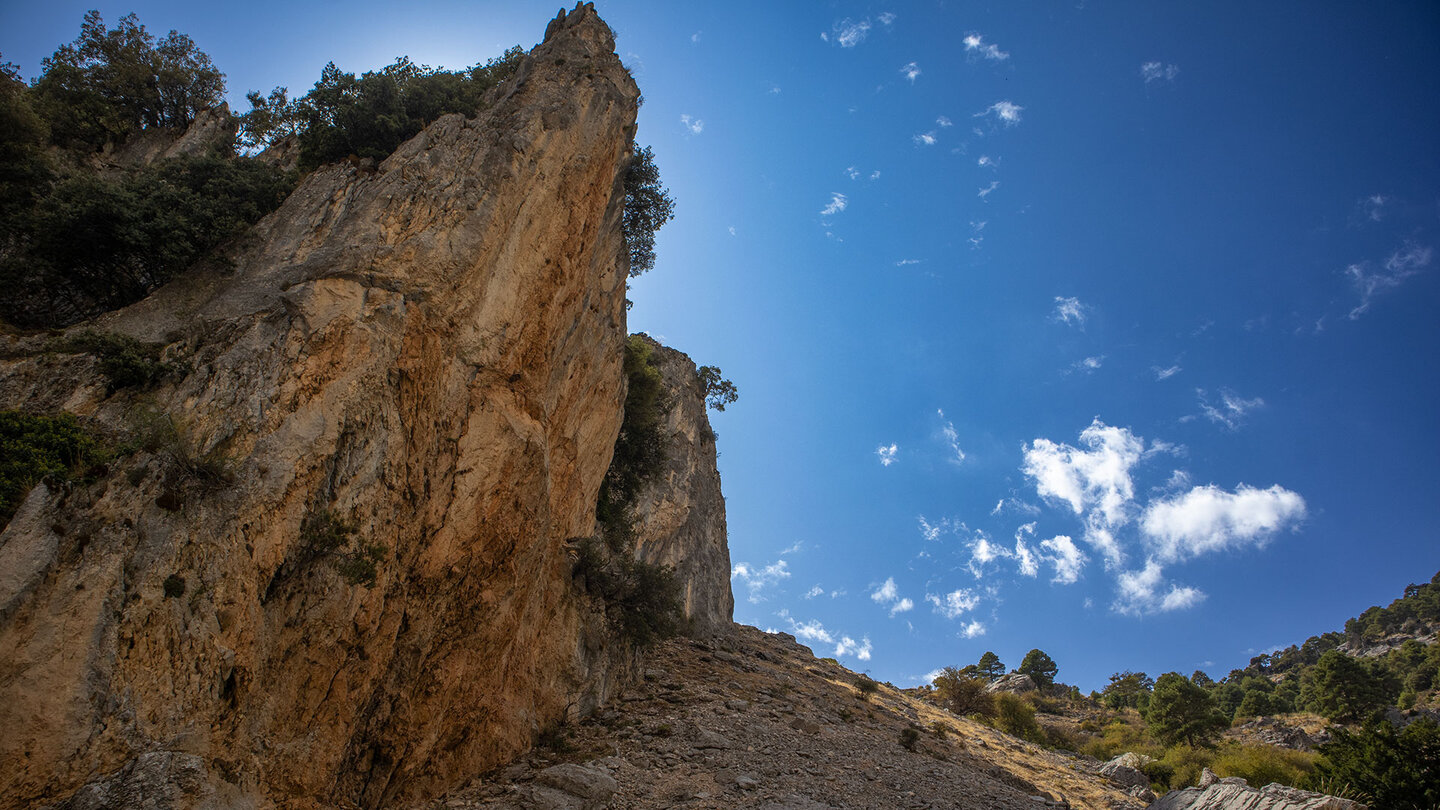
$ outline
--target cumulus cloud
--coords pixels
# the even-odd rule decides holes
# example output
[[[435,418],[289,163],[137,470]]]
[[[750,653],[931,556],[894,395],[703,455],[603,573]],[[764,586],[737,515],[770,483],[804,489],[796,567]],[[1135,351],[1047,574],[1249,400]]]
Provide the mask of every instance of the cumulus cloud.
[[[871,594],[872,600],[882,605],[890,606],[889,616],[893,617],[899,613],[909,611],[914,607],[914,603],[911,599],[901,597],[898,593],[898,589],[892,577],[888,579]]]
[[[834,652],[835,657],[852,655],[859,660],[866,661],[871,660],[872,646],[868,636],[863,637],[859,642],[848,636],[844,636],[836,645]]]
[[[913,84],[914,82],[922,72],[917,63],[912,61],[901,67],[899,72],[909,80]]]
[[[1249,545],[1261,545],[1278,531],[1296,526],[1307,515],[1306,503],[1300,495],[1277,485],[1262,490],[1241,484],[1232,494],[1212,485],[1195,487],[1180,495],[1150,503],[1139,524],[1149,540],[1156,557],[1163,562],[1181,561],[1207,553]]]
[[[1005,558],[1012,555],[1007,548],[995,544],[982,532],[977,531],[975,537],[970,543],[971,558],[967,566],[973,575],[978,579],[983,577],[986,565],[1000,558]]]
[[[1039,574],[1039,560],[1025,541],[1026,536],[1033,538],[1036,524],[1032,522],[1019,527],[1015,536],[1016,543],[1014,553],[1020,575],[1034,578]]]
[[[750,593],[749,602],[758,603],[765,600],[764,591],[791,576],[787,561],[780,559],[764,568],[757,568],[746,562],[736,563],[732,568],[732,579],[744,582]]]
[[[941,115],[936,120],[936,124],[942,128],[947,128],[953,126],[953,122],[946,116]]]
[[[1062,323],[1083,328],[1088,318],[1089,307],[1081,302],[1075,297],[1068,297],[1056,296],[1054,299],[1055,307],[1052,318]]]
[[[820,213],[821,216],[832,216],[845,210],[848,204],[848,200],[845,194],[837,192],[832,192],[831,200]]]
[[[1149,61],[1141,64],[1140,74],[1147,85],[1155,81],[1173,81],[1179,72],[1178,66],[1171,64],[1166,64],[1159,61]]]
[[[889,445],[880,445],[875,452],[882,466],[888,467],[897,460],[898,448],[898,444],[892,443]]]
[[[1055,574],[1051,581],[1058,584],[1072,584],[1077,581],[1086,558],[1070,537],[1065,535],[1058,535],[1040,543],[1041,548],[1046,551],[1045,560],[1054,566]]]
[[[803,595],[803,598],[808,599],[812,599],[825,593],[824,589],[818,584],[814,586]]]
[[[1264,406],[1264,400],[1258,397],[1247,399],[1228,389],[1221,389],[1219,402],[1212,403],[1203,388],[1196,390],[1203,416],[1231,431],[1237,430],[1250,412]]]
[[[1021,113],[1025,108],[1006,100],[995,103],[971,117],[982,118],[993,116],[994,120],[998,121],[1004,126],[1013,126],[1021,121]]]
[[[791,633],[798,639],[827,645],[835,644],[833,656],[852,655],[861,661],[870,660],[872,647],[867,635],[858,642],[847,635],[833,633],[825,628],[819,620],[812,620],[805,622],[797,622],[783,610],[781,614],[790,625]]]
[[[926,601],[932,604],[935,612],[949,619],[956,619],[964,613],[975,609],[980,602],[980,596],[967,589],[961,588],[945,594],[926,594]]]
[[[1345,272],[1360,295],[1360,303],[1351,310],[1348,317],[1352,320],[1357,319],[1369,309],[1375,297],[1399,286],[1407,279],[1417,274],[1432,261],[1432,248],[1411,242],[1391,254],[1380,269],[1375,269],[1369,261],[1350,265]]]
[[[1022,471],[1035,482],[1037,491],[1043,498],[1068,504],[1076,515],[1084,517],[1086,525],[1085,540],[1102,551],[1109,565],[1117,565],[1123,556],[1111,530],[1130,521],[1130,507],[1135,495],[1131,470],[1145,454],[1144,440],[1127,429],[1108,426],[1097,418],[1080,435],[1080,443],[1086,450],[1040,438],[1024,448]]]
[[[965,625],[961,632],[965,638],[970,639],[985,635],[986,630],[985,625],[977,620],[969,623]]]
[[[1195,588],[1171,583],[1166,591],[1162,567],[1153,560],[1148,560],[1141,570],[1121,573],[1117,579],[1117,598],[1113,606],[1117,612],[1132,615],[1188,609],[1204,600],[1206,594]]]
[[[693,135],[697,135],[702,133],[704,129],[704,121],[683,113],[680,117],[680,121],[685,128]]]
[[[964,37],[963,42],[966,51],[971,54],[976,55],[988,60],[1001,61],[1009,59],[1009,53],[1001,51],[997,44],[985,43],[982,35],[978,33],[970,33]]]
[[[912,139],[917,145],[932,146],[938,142],[933,132],[928,132],[919,134],[913,136]]]

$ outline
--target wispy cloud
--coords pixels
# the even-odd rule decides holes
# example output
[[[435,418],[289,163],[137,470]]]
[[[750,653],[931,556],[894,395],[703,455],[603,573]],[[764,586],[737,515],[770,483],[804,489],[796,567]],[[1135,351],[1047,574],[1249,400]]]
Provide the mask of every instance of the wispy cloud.
[[[977,166],[984,168],[992,168],[996,165],[996,161],[992,158],[986,155],[982,155],[977,160]]]
[[[1073,363],[1070,370],[1076,372],[1087,374],[1092,373],[1102,367],[1106,355],[1100,355],[1086,357]]]
[[[811,599],[823,595],[825,592],[824,588],[817,584],[805,593],[802,598],[807,599]]]
[[[1165,64],[1159,61],[1149,61],[1142,64],[1140,68],[1140,74],[1146,84],[1158,81],[1173,81],[1179,73],[1179,67],[1173,64]]]
[[[972,235],[966,239],[972,249],[979,249],[984,241],[984,237],[982,233],[989,222],[985,220],[969,221]]]
[[[1357,205],[1362,218],[1370,222],[1381,222],[1385,215],[1385,207],[1389,200],[1385,195],[1375,194],[1362,199]]]
[[[1259,397],[1247,399],[1228,389],[1221,389],[1218,402],[1211,402],[1204,389],[1196,389],[1202,414],[1211,421],[1233,431],[1238,429],[1249,413],[1264,406],[1264,400]]]
[[[893,23],[897,16],[897,15],[891,12],[884,12],[877,15],[877,20],[883,25],[888,26]]]
[[[1010,54],[1001,50],[997,45],[984,42],[983,36],[978,33],[971,33],[964,36],[963,43],[967,52],[984,58],[988,60],[1001,61],[1008,59]]]
[[[1025,108],[1003,99],[971,117],[980,118],[992,117],[1003,125],[1008,127],[1019,123],[1022,118],[1021,113]]]
[[[936,613],[948,619],[956,619],[966,612],[974,610],[980,604],[981,596],[967,589],[961,588],[945,594],[926,594],[926,601],[931,603]]]
[[[998,188],[1000,184],[999,181],[992,181],[991,183],[977,191],[977,196],[983,199],[987,198],[990,194]]]
[[[834,654],[837,658],[843,656],[852,656],[861,661],[869,661],[872,656],[872,645],[867,635],[858,641],[848,636],[843,636],[835,647]]]
[[[953,122],[946,116],[938,116],[935,123],[942,128],[953,127]]]
[[[821,216],[832,216],[845,210],[848,204],[848,200],[846,195],[838,192],[832,192],[831,199],[829,203],[824,207],[820,213]]]
[[[888,445],[880,445],[875,452],[881,464],[887,467],[894,463],[897,459],[898,451],[898,446],[895,442]]]
[[[1196,588],[1171,583],[1168,590],[1164,589],[1165,582],[1161,566],[1153,560],[1147,560],[1146,565],[1138,571],[1123,572],[1117,578],[1117,599],[1112,607],[1118,612],[1130,615],[1140,615],[1159,612],[1168,612],[1192,607],[1204,600],[1206,595]]]
[[[1417,274],[1432,261],[1433,248],[1412,242],[1408,242],[1388,257],[1381,269],[1375,269],[1369,261],[1350,265],[1345,272],[1360,295],[1360,303],[1349,312],[1349,319],[1356,320],[1369,309],[1375,297],[1399,286],[1407,279]]]
[[[857,21],[847,18],[833,23],[830,33],[822,32],[820,36],[822,40],[836,44],[843,48],[852,48],[862,43],[867,37],[872,26],[868,18]]]
[[[917,78],[921,75],[922,71],[915,61],[911,61],[901,67],[899,72],[913,84]]]
[[[787,561],[780,559],[775,562],[760,569],[746,562],[736,563],[732,568],[732,580],[739,580],[745,584],[749,592],[749,601],[756,604],[765,600],[765,591],[791,576]]]
[[[917,145],[932,146],[936,144],[937,140],[933,132],[929,132],[918,134],[913,136],[912,139]]]
[[[872,646],[867,635],[858,642],[850,636],[827,630],[819,620],[811,620],[804,622],[798,622],[785,611],[780,614],[789,624],[793,635],[804,641],[828,645],[834,644],[834,657],[852,656],[862,661],[871,660]]]
[[[902,267],[921,263],[923,261],[919,259],[908,258],[900,260],[895,263],[895,267]]]
[[[959,445],[957,432],[952,421],[946,420],[943,410],[937,409],[937,413],[942,421],[941,434],[950,450],[950,460],[958,464],[965,460],[966,455]]]
[[[1173,365],[1166,368],[1161,368],[1157,366],[1152,366],[1152,371],[1155,373],[1157,381],[1162,381],[1170,378],[1182,371],[1181,367],[1177,365]]]
[[[1077,581],[1086,560],[1085,556],[1068,535],[1058,535],[1052,538],[1041,541],[1040,547],[1046,551],[1045,560],[1053,565],[1055,573],[1051,581],[1058,584],[1071,584]]]
[[[1056,296],[1054,300],[1055,308],[1052,316],[1054,320],[1073,326],[1083,328],[1088,318],[1089,307],[1074,297],[1066,297]]]
[[[697,135],[703,132],[705,124],[703,120],[691,116],[683,113],[680,117],[681,124],[693,135]]]

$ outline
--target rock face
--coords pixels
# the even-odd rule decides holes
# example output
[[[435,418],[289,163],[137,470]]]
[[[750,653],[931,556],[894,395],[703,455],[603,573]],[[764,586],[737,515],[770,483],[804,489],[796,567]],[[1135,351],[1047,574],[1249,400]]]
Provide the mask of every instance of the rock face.
[[[1127,752],[1114,758],[1100,766],[1097,772],[1115,782],[1128,787],[1149,788],[1150,780],[1141,769],[1152,759],[1132,752]]]
[[[0,539],[0,807],[125,805],[141,794],[149,807],[392,806],[447,790],[527,749],[541,727],[604,701],[633,663],[572,583],[572,539],[592,532],[596,496],[622,419],[626,257],[620,223],[638,90],[614,53],[613,34],[586,3],[561,15],[480,117],[444,116],[377,167],[330,166],[314,173],[243,242],[227,268],[199,269],[91,327],[166,344],[165,356],[184,370],[147,393],[108,392],[90,356],[41,353],[41,338],[9,339],[0,361],[0,408],[65,409],[118,436],[142,439],[101,481],[67,488],[35,487]],[[723,536],[692,522],[719,514],[716,491],[654,497],[647,554],[692,572],[686,603],[700,623],[729,618],[728,588],[693,570],[680,545],[694,538],[705,561],[724,557]],[[680,479],[703,478],[690,459],[676,469]],[[675,427],[698,436],[700,421]]]
[[[1030,675],[1021,673],[1009,673],[986,685],[986,691],[992,693],[1004,692],[1019,694],[1035,691],[1039,689]]]
[[[652,361],[661,374],[671,401],[665,427],[669,440],[666,466],[636,500],[636,557],[644,562],[671,566],[682,584],[684,612],[694,634],[705,635],[731,626],[734,606],[730,582],[730,562],[721,482],[716,464],[716,437],[709,424],[704,393],[694,364],[686,355],[643,337],[650,344]]]
[[[1244,779],[1236,777],[1219,778],[1206,767],[1198,786],[1169,792],[1151,804],[1149,810],[1365,810],[1365,806],[1353,801],[1274,784],[1259,789],[1250,787]]]

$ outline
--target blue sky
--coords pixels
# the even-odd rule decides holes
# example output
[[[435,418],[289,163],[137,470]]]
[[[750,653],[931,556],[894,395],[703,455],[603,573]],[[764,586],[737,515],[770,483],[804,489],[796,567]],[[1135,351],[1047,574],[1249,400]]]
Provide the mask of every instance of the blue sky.
[[[798,634],[820,654],[904,686],[993,649],[1012,668],[1032,646],[1049,652],[1065,681],[1098,689],[1115,670],[1228,672],[1257,652],[1327,630],[1439,569],[1440,260],[1440,10],[1432,3],[638,3],[600,3],[644,94],[638,140],[652,146],[679,213],[659,237],[657,268],[634,283],[631,324],[724,371],[740,388],[741,401],[717,416],[739,621]],[[152,32],[188,32],[226,74],[236,108],[247,90],[309,89],[327,60],[359,73],[406,54],[418,62],[459,68],[540,39],[554,2],[246,4],[134,3],[52,3],[0,9],[0,52],[29,78],[96,4],[110,24],[133,9]]]

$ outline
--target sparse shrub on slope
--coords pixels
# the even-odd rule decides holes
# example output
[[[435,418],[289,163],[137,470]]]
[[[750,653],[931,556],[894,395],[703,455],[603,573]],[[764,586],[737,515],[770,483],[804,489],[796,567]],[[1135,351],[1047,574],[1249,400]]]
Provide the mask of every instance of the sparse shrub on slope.
[[[985,690],[986,683],[984,679],[965,675],[962,670],[947,666],[934,680],[936,698],[942,707],[957,715],[985,718],[994,717],[996,710],[995,696]]]
[[[84,476],[103,461],[104,455],[98,441],[81,427],[73,415],[64,412],[54,416],[38,416],[15,411],[0,411],[0,529],[7,525],[22,501],[34,485],[47,478],[62,481]]]

